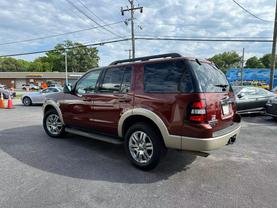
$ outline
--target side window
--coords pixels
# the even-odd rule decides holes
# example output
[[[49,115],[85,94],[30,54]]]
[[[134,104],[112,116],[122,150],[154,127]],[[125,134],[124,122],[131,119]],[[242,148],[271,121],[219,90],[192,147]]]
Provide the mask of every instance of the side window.
[[[42,93],[48,93],[49,91],[49,89],[46,89],[42,90]]]
[[[81,80],[79,80],[76,86],[75,91],[78,94],[90,94],[95,92],[95,89],[98,78],[100,74],[101,70],[94,70],[96,71],[92,71],[84,76]]]
[[[54,92],[58,92],[59,91],[55,88],[48,88],[48,92],[50,93]]]
[[[260,88],[258,89],[257,90],[257,95],[261,96],[265,96],[269,94],[268,93],[266,90]]]
[[[132,73],[132,68],[130,67],[126,68],[124,71],[123,80],[121,86],[120,92],[124,93],[128,93],[129,92],[131,87]]]
[[[99,91],[103,93],[116,93],[120,92],[120,89],[123,78],[124,72],[125,71],[121,68],[109,68],[111,69],[107,69],[107,70],[104,77],[102,82],[100,85]]]
[[[256,94],[256,90],[253,88],[245,88],[241,90],[241,93],[243,93],[248,96],[252,96]]]
[[[146,64],[144,68],[144,92],[166,92],[168,93],[173,92],[193,92],[194,90],[191,73],[188,68],[186,62],[182,61],[169,61],[165,62],[150,64]]]

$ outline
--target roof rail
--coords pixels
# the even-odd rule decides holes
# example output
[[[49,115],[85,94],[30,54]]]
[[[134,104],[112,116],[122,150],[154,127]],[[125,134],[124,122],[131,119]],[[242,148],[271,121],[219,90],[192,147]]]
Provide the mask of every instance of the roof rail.
[[[131,62],[140,61],[146,61],[151,59],[166,58],[171,57],[169,58],[183,57],[180,54],[176,53],[169,53],[167,54],[163,54],[150,56],[140,57],[132,59],[128,59],[118,60],[111,63],[110,65],[115,65],[123,63]]]

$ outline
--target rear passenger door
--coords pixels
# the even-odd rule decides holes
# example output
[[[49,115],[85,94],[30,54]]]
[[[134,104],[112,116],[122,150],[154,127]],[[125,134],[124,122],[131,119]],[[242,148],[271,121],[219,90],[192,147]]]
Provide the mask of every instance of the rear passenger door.
[[[93,126],[92,124],[94,130],[111,134],[117,134],[117,128],[119,119],[123,112],[133,107],[133,94],[131,89],[132,77],[132,67],[113,67],[106,70],[101,82],[99,83],[99,87],[97,91],[94,95],[93,104],[93,120],[92,118]]]

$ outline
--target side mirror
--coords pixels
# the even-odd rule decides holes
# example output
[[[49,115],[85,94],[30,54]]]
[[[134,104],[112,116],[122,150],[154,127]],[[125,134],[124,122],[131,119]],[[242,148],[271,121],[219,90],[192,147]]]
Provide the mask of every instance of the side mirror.
[[[241,93],[236,96],[240,99],[246,95],[243,93]]]
[[[66,93],[72,93],[72,86],[70,85],[65,85],[63,89],[63,92]]]

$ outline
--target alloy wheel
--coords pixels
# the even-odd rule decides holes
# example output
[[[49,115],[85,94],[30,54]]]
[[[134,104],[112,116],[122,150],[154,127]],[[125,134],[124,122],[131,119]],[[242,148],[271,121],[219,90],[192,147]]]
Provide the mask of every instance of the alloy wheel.
[[[54,114],[50,114],[47,118],[46,121],[46,125],[47,129],[51,134],[55,135],[59,135],[61,133],[63,126],[63,125],[58,115]]]
[[[129,150],[133,159],[139,163],[144,164],[148,163],[151,159],[153,155],[153,144],[150,137],[144,132],[142,131],[135,131],[131,136],[129,140]]]

